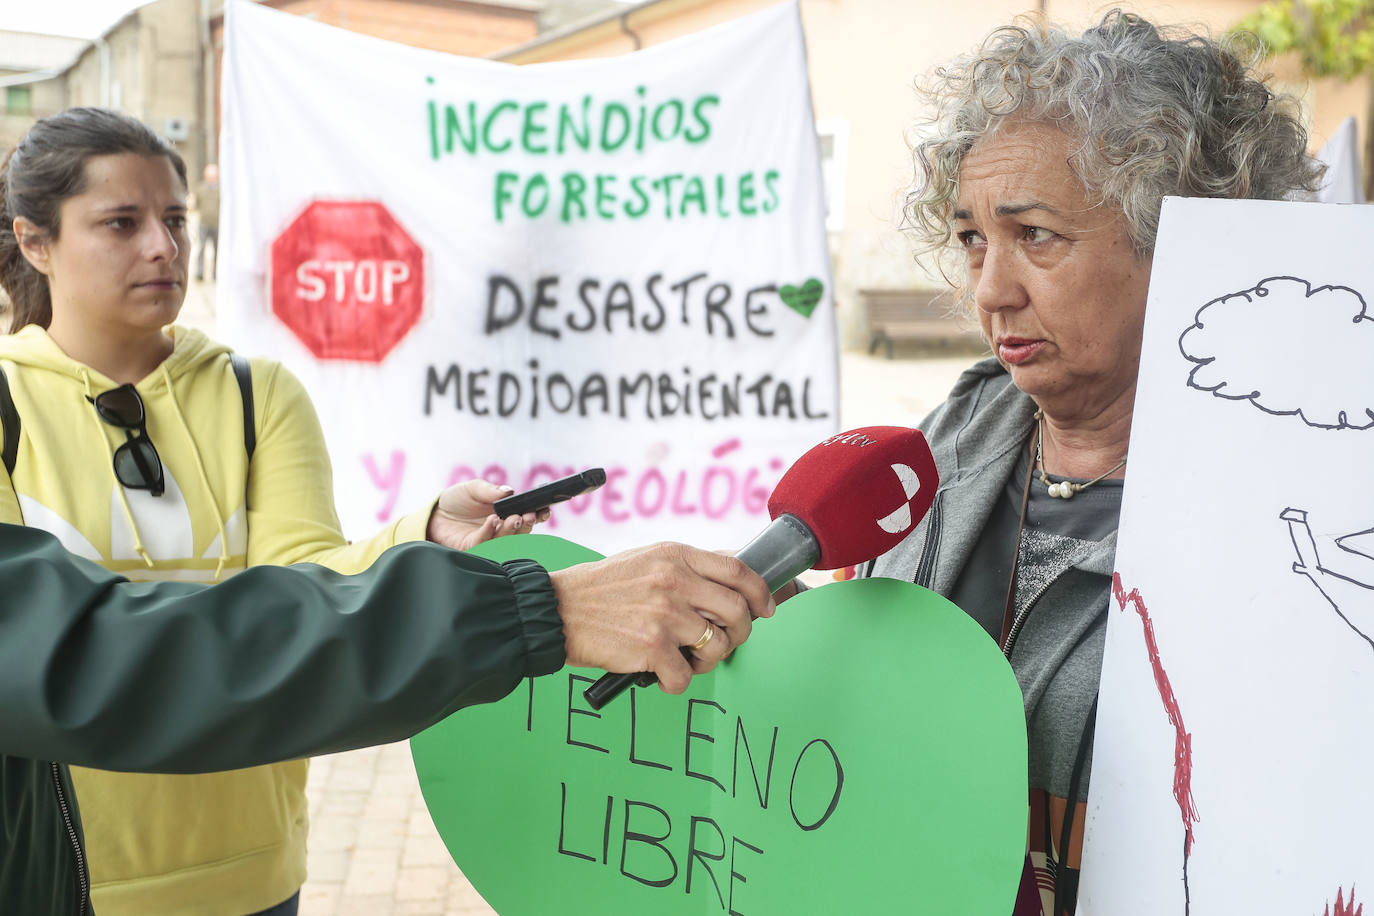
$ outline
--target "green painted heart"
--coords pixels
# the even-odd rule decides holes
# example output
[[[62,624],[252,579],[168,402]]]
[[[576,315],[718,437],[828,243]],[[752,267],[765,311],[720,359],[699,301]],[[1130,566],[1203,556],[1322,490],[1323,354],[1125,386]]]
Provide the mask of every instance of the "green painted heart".
[[[803,316],[809,318],[824,294],[824,284],[816,278],[809,278],[799,287],[791,285],[782,285],[779,289],[779,295],[785,304]]]
[[[1020,690],[1008,665],[981,627],[943,598],[903,581],[865,578],[811,589],[785,604],[774,619],[757,621],[752,639],[711,675],[697,677],[682,697],[635,687],[596,713],[581,697],[600,672],[573,668],[522,683],[500,703],[460,711],[411,741],[421,787],[435,824],[461,870],[501,916],[686,914],[935,913],[1010,913],[1023,866],[1026,823],[1026,738]],[[474,551],[496,560],[528,555],[555,569],[596,558],[593,552],[552,536],[532,535],[491,540]]]

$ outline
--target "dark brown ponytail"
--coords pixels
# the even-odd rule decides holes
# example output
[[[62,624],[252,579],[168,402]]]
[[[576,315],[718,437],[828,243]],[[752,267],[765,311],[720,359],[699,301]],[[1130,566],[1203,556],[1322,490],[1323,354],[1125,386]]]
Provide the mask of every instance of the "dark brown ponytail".
[[[51,304],[46,277],[37,271],[24,257],[13,229],[15,215],[9,203],[9,173],[13,150],[0,165],[0,284],[11,301],[10,329],[14,331],[32,322],[47,327],[51,319]]]

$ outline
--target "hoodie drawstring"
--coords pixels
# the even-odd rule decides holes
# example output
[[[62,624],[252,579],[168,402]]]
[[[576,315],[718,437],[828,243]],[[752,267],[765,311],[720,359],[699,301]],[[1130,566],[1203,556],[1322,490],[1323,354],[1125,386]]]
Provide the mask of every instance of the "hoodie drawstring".
[[[218,531],[221,548],[214,576],[214,581],[219,581],[230,555],[228,549],[228,538],[223,513],[218,504],[214,490],[209,481],[196,439],[192,433],[177,400],[171,378],[164,361],[159,367],[169,395],[173,410],[189,443],[199,478],[213,512]]]
[[[114,489],[118,496],[133,535],[135,551],[149,569],[154,568],[155,564],[149,555],[142,541],[134,516],[123,487],[114,471],[114,453],[111,449],[105,426],[98,414],[93,408],[90,415],[97,428],[99,438],[107,445],[107,454],[110,459],[109,466],[114,485]],[[78,372],[85,388],[86,397],[93,402],[95,397],[89,373],[82,367]]]

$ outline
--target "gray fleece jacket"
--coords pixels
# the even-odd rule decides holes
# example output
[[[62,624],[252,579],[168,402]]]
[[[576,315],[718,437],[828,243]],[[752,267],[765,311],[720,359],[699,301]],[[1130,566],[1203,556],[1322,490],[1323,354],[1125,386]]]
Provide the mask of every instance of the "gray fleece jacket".
[[[920,424],[930,444],[942,479],[931,511],[901,544],[861,570],[861,574],[907,580],[948,596],[1029,441],[1036,404],[1018,389],[997,361],[989,357],[963,372],[947,400]],[[1029,733],[1029,785],[1066,798],[1083,729],[1098,688],[1116,542],[1115,532],[1061,575],[1046,583],[1032,599],[1009,657],[1023,693]],[[1086,769],[1079,786],[1078,801],[1086,800],[1088,782]]]

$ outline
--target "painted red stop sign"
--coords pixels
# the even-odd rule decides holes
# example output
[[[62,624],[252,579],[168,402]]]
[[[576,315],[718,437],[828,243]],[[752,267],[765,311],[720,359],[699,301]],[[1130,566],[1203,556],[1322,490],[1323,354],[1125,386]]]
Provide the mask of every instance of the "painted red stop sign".
[[[425,287],[423,251],[381,202],[369,201],[330,201],[314,201],[271,243],[270,284],[273,313],[292,330],[317,358],[380,362],[417,323],[422,313]]]

